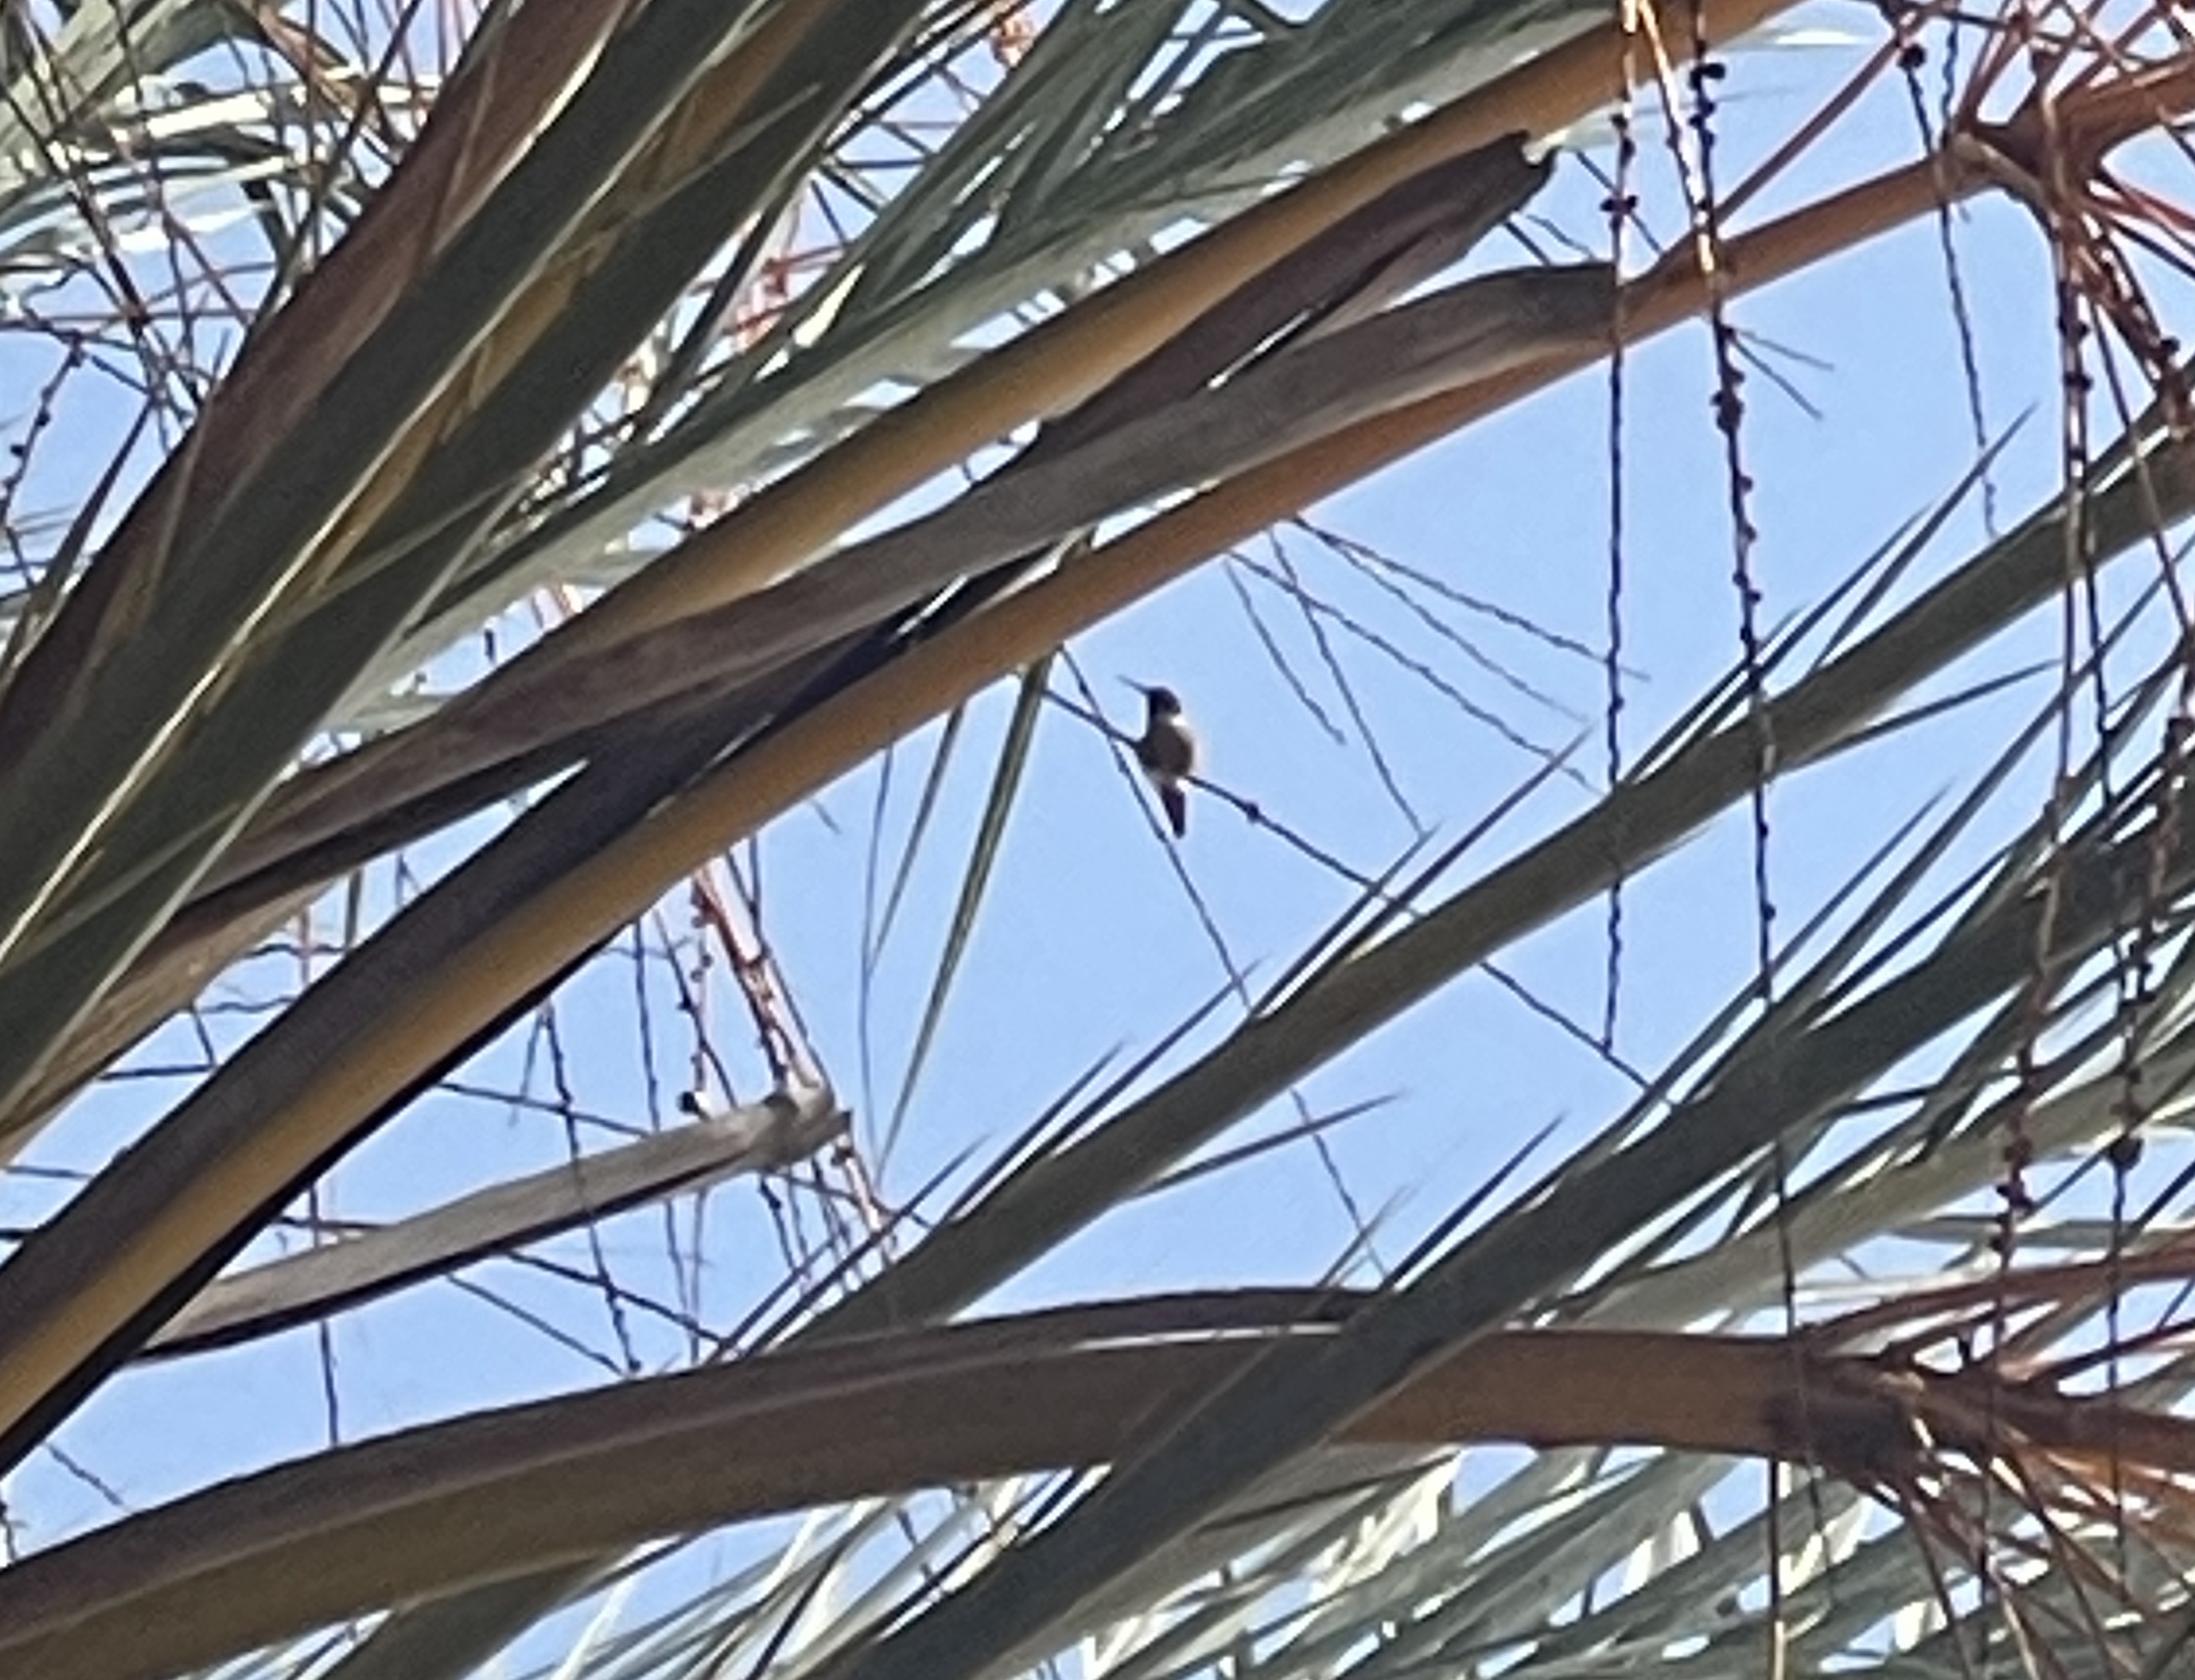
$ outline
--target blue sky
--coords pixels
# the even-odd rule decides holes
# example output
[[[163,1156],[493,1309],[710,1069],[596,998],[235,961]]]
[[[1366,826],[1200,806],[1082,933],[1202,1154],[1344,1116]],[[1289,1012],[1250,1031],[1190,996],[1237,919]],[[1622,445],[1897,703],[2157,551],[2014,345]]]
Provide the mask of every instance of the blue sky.
[[[1198,802],[1187,844],[1172,855],[1101,736],[1066,711],[1048,708],[960,985],[883,1189],[902,1198],[960,1155],[1003,1145],[1094,1059],[1147,1046],[1228,977],[1173,864],[1178,860],[1237,964],[1270,978],[1351,897],[1353,889],[1211,801]],[[1811,416],[1756,374],[1743,434],[1769,621],[1799,611],[1955,483],[1972,457],[1966,390],[1936,227],[1921,222],[1736,305],[1742,328],[1812,360],[1777,363],[1820,413]],[[1557,1127],[1537,1165],[1587,1138],[1628,1099],[1628,1081],[1483,975],[1469,976],[1308,1084],[1313,1111],[1390,1096],[1328,1140],[1355,1205],[1388,1214],[1377,1248],[1392,1258],[1541,1126]],[[1578,642],[1599,643],[1608,582],[1608,379],[1595,369],[1316,509],[1316,520]],[[1075,642],[1072,656],[1119,723],[1133,721],[1126,676],[1177,688],[1201,726],[1212,777],[1363,872],[1384,867],[1412,837],[1361,743],[1337,744],[1275,669],[1223,570],[1213,565]],[[1641,748],[1737,654],[1726,475],[1708,408],[1714,371],[1705,332],[1691,325],[1627,359],[1625,619],[1629,745]],[[1000,1305],[1158,1287],[1319,1277],[1349,1246],[1351,1219],[1315,1152],[1302,1142],[1113,1217],[1002,1291]],[[66,1430],[63,1444],[136,1505],[317,1445],[326,1430],[315,1334],[124,1377]],[[347,1435],[608,1378],[603,1366],[472,1296],[435,1284],[336,1320],[331,1334]],[[771,828],[761,843],[763,923],[813,1038],[843,1096],[861,1101],[860,948],[878,767],[870,765]],[[1737,814],[1626,894],[1620,1052],[1650,1072],[1749,979],[1754,940],[1749,826]],[[2036,686],[1778,787],[1772,801],[1771,861],[1781,930],[1795,929],[1921,801],[1961,785],[1985,745],[2042,699]],[[2054,356],[2046,253],[2027,215],[1995,198],[1959,217],[1956,235],[1992,429],[2039,405],[1994,475],[2005,520],[2024,515],[2055,483]],[[1339,661],[1409,805],[1437,837],[1457,834],[1530,774],[1535,761],[1410,673],[1328,624]],[[1599,667],[1489,619],[1443,609],[1485,655],[1585,720],[1528,701],[1300,537],[1285,544],[1307,584],[1544,745],[1590,731],[1574,768],[1599,776]],[[442,1095],[423,1102],[337,1173],[328,1206],[346,1218],[389,1218],[477,1184],[564,1159],[566,1131],[556,1116]],[[868,1026],[887,1114],[958,886],[1011,694],[1002,687],[977,704],[872,1000]],[[645,1125],[651,1097],[634,1044],[633,967],[609,955],[558,999],[571,1084],[582,1108]],[[704,1309],[723,1325],[781,1274],[781,1230],[822,1228],[806,1193],[735,1183],[707,1200]],[[1728,183],[1858,60],[1851,47],[1739,54],[1720,158]],[[1912,118],[1893,78],[1813,151],[1754,213],[1766,215],[1913,155]],[[1599,1020],[1606,916],[1592,906],[1503,956],[1514,977],[1581,1023]],[[477,1278],[614,1357],[615,1329],[598,1293],[498,1263]],[[95,1160],[178,1085],[141,1081],[99,1096],[40,1148],[38,1159]],[[1348,708],[1295,607],[1253,575],[1237,576],[1328,718],[1346,728]],[[101,1519],[101,1501],[49,1460],[20,1476],[12,1499],[35,1540]],[[625,1287],[670,1297],[660,1212],[606,1225],[599,1253]],[[1457,884],[1586,807],[1587,794],[1558,780],[1542,788],[1459,866]],[[882,857],[890,872],[937,734],[933,728],[896,754]],[[660,1036],[659,1102],[683,1085],[687,1036],[661,965],[650,966],[648,994]],[[1535,210],[1583,239],[1599,238],[1599,188],[1571,163]],[[1988,674],[2054,654],[2054,630],[2043,617],[1970,665]],[[758,1076],[735,998],[717,975],[712,1020],[752,1096]],[[1983,533],[1969,504],[1898,596],[1965,555]],[[522,1029],[465,1076],[507,1086],[517,1079]],[[680,1339],[638,1317],[629,1326],[651,1369],[677,1355]],[[1819,6],[1802,17],[1873,40],[1869,9]],[[2033,811],[2039,774],[2007,795],[1996,833]],[[0,1189],[12,1222],[49,1198],[20,1182]],[[1655,225],[1673,231],[1665,170],[1656,166]],[[584,1269],[596,1257],[578,1237],[552,1252]],[[1280,1102],[1239,1136],[1293,1123]],[[1478,263],[1525,260],[1498,237]],[[146,1058],[184,1052],[173,1031]]]

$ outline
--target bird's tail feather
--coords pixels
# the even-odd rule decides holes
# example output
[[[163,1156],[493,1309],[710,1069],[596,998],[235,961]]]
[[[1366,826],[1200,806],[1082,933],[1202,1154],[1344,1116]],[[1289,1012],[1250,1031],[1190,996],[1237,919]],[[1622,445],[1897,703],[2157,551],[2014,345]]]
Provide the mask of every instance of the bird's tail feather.
[[[1184,789],[1178,784],[1170,784],[1158,788],[1159,798],[1174,836],[1178,838],[1185,837],[1187,821],[1187,796]]]

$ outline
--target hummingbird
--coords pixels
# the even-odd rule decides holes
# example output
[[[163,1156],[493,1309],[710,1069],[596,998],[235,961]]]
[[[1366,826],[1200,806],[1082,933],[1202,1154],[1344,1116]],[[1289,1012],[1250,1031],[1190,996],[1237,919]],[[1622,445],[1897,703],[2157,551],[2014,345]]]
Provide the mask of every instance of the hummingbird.
[[[1144,733],[1134,745],[1137,759],[1156,792],[1172,833],[1178,839],[1186,836],[1187,795],[1184,780],[1195,774],[1198,761],[1198,739],[1184,716],[1178,697],[1168,687],[1137,685],[1146,696],[1147,715]]]

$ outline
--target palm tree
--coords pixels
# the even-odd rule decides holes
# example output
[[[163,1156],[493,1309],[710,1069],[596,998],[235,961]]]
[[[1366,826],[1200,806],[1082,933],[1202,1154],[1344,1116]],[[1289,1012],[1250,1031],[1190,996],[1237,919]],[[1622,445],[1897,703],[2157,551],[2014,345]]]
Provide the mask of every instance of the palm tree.
[[[1014,1673],[1061,1660],[1133,1676],[1823,1671],[2166,1674],[2189,1661],[2182,1322],[2189,690],[2172,531],[2195,506],[2173,300],[2189,244],[2174,190],[2195,53],[2171,9],[1887,8],[1863,38],[1813,50],[1752,0],[1686,11],[1432,0],[1257,4],[755,0],[382,8],[86,0],[0,9],[0,209],[14,428],[0,736],[0,1122],[27,1213],[0,1273],[0,1432],[21,1545],[0,1574],[0,1674],[399,1676]],[[1086,951],[1025,950],[1005,986],[968,980],[1005,923],[1055,723],[1127,761],[1077,658],[1166,584],[1213,567],[1305,628],[1251,624],[1305,701],[1328,678],[1413,835],[1280,808],[1213,769],[1182,854],[1154,828],[1135,867],[1180,868],[1228,977],[1200,1006],[1099,886],[1072,883]],[[1432,1056],[1397,1062],[1501,1140],[1417,1206],[1364,1215],[1336,1172],[1351,1237],[1247,1288],[1153,1266],[1089,1290],[1001,1296],[1167,1192],[1243,1230],[1305,1224],[1268,1174],[1359,1135],[1311,1082],[1406,1013],[1483,974],[1523,995],[1615,1097],[1547,1136]],[[1930,503],[1870,553],[1827,555],[1764,600],[1758,388],[1780,367],[1738,310],[1901,227],[1945,283],[1917,313],[1951,331],[1973,411]],[[1502,653],[1463,642],[1499,592],[1353,538],[1303,510],[1531,399],[1593,421],[1510,508],[1593,503],[1599,552],[1551,557],[1607,601],[1599,647],[1495,604]],[[1708,340],[1703,499],[1734,577],[1729,665],[1638,743],[1625,627],[1664,586],[1636,468],[1666,431],[1649,341],[1697,320]],[[468,1396],[349,1440],[339,1315],[477,1293],[590,1358],[567,1315],[600,1312],[614,1382],[516,1375],[454,1336],[384,1368]],[[37,1492],[89,1422],[165,1430],[201,1369],[233,1372],[228,1460],[151,1441],[161,1502],[58,1538]],[[1396,644],[1394,614],[1531,704],[1530,656],[1595,686],[1597,773]],[[2024,285],[2055,315],[2051,429],[1992,434],[1982,317]],[[1308,882],[1260,923],[1298,941],[1271,970],[1233,963],[1206,812]],[[249,1395],[302,1330],[330,1439],[270,1453]],[[1461,763],[1484,725],[1510,767],[1420,823],[1394,749]],[[1359,699],[1334,637],[1459,702],[1443,724]],[[1610,981],[1598,1027],[1533,984],[1547,951],[1583,935]],[[858,951],[814,997],[801,895],[857,907]],[[480,1098],[557,1123],[546,1150],[452,1143]],[[964,1160],[946,1119],[975,1093],[1049,1092]],[[610,1140],[589,1082],[614,1055],[635,1126]],[[1077,1021],[1118,1005],[1135,1048],[1092,1064]],[[392,1211],[360,1222],[336,1207],[380,1159]],[[1737,957],[1710,932],[1702,882],[1732,890]],[[2048,275],[1972,259],[2010,227]],[[1777,863],[1798,853],[1823,883],[1779,907]],[[1649,961],[1656,906],[1675,906],[1682,962]],[[1893,780],[1919,762],[1950,795],[1904,800]],[[1730,98],[1797,65],[1806,95]],[[871,1023],[904,1069],[879,1099]],[[922,975],[885,963],[932,935]]]

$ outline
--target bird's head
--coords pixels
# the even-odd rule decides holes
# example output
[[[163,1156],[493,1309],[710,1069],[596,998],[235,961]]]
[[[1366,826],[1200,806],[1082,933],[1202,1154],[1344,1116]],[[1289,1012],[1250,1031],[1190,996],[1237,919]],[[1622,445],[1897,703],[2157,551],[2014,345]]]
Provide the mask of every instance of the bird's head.
[[[1136,684],[1146,698],[1149,714],[1152,718],[1167,718],[1179,716],[1183,709],[1178,698],[1172,689],[1167,687]]]

